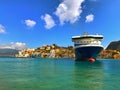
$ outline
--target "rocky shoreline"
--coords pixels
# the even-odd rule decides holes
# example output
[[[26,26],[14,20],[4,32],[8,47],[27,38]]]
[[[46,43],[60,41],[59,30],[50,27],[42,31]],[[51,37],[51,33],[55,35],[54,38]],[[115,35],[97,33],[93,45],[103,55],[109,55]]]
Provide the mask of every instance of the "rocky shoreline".
[[[120,50],[104,50],[99,54],[98,58],[105,59],[120,59]]]

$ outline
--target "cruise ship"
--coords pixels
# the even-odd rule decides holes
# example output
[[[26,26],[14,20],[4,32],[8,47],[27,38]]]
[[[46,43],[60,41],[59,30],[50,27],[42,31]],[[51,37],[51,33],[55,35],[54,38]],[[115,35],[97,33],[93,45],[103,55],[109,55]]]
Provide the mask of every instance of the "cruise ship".
[[[87,33],[82,34],[84,35],[77,36],[73,36],[72,38],[72,42],[74,42],[75,54],[75,59],[78,60],[87,60],[93,62],[95,61],[99,53],[103,50],[103,46],[102,46],[101,42],[103,39],[103,35],[97,35],[99,34],[94,35],[90,35]]]

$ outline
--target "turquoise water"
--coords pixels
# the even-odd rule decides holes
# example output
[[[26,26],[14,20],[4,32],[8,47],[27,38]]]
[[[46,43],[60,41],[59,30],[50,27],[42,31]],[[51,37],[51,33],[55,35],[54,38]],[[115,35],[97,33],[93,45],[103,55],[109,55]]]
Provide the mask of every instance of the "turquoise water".
[[[0,90],[120,90],[120,60],[99,60],[94,63],[86,62],[82,62],[75,61],[72,59],[51,59],[31,58],[0,58]]]

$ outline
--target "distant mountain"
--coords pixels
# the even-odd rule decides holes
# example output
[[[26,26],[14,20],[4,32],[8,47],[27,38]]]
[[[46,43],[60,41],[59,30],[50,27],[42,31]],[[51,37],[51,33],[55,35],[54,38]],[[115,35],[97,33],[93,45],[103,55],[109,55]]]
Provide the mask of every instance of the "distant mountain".
[[[120,50],[120,40],[118,41],[114,41],[110,43],[106,49],[109,50]]]
[[[13,55],[19,52],[17,51],[19,50],[11,49],[0,49],[0,56],[8,56]]]

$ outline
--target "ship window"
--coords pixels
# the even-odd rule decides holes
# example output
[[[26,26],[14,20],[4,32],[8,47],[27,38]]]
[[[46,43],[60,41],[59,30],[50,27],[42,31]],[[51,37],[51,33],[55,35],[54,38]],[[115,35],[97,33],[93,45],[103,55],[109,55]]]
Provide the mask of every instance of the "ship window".
[[[74,46],[78,46],[83,44],[74,44]]]

